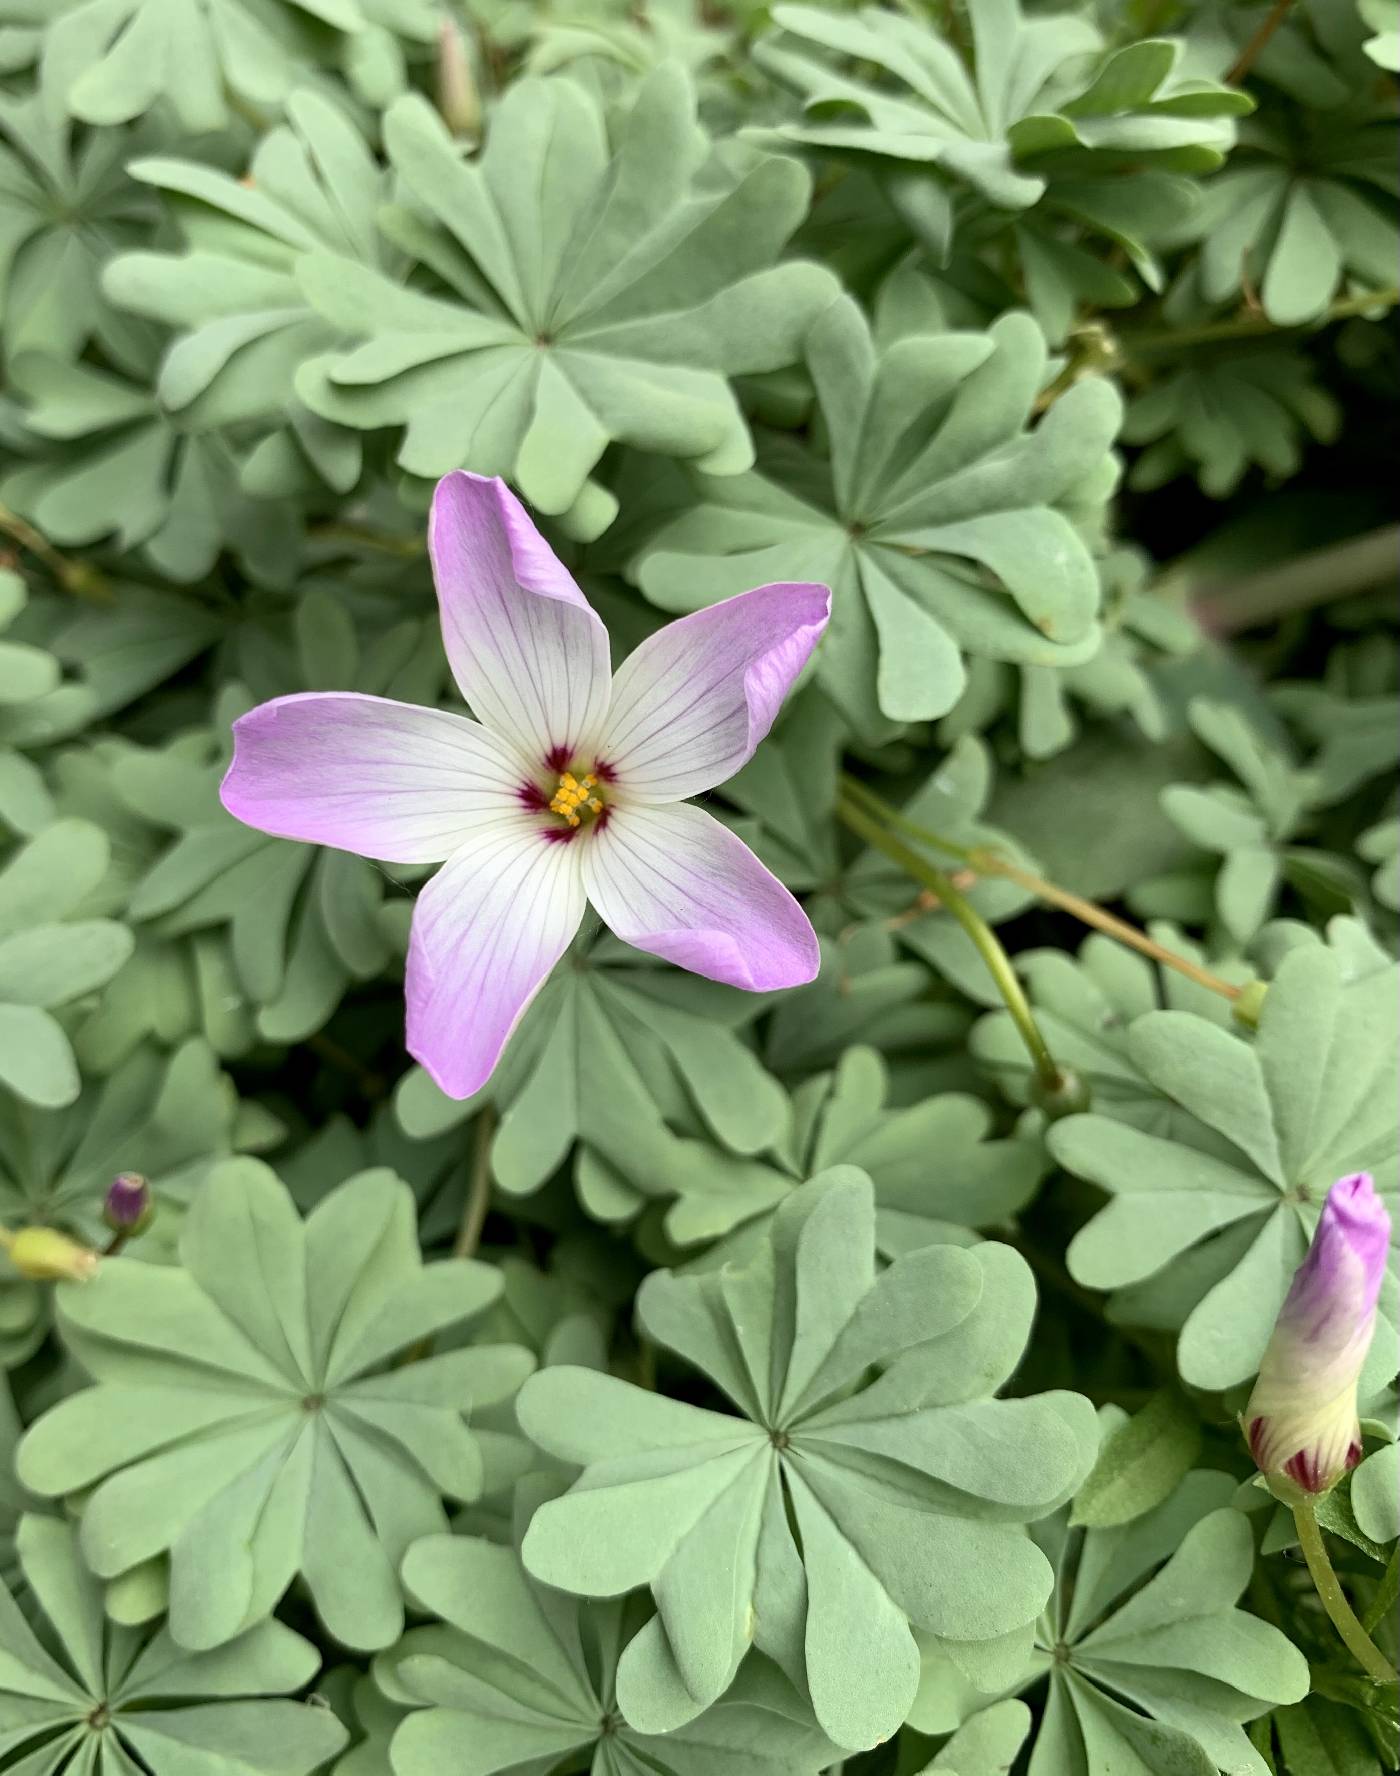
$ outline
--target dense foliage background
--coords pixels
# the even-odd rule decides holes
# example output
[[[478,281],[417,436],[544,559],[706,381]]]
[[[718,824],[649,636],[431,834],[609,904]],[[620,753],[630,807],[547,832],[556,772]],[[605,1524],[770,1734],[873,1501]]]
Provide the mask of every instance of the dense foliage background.
[[[102,1197],[118,1171],[150,1178],[156,1217],[87,1283],[0,1276],[0,1770],[123,1776],[778,1773],[1353,1776],[1394,1765],[1396,1694],[1366,1680],[1320,1613],[1283,1510],[1256,1483],[1235,1419],[1329,1183],[1364,1167],[1394,1204],[1399,701],[1388,475],[1396,444],[1397,0],[910,0],[879,6],[583,0],[0,0],[0,1221],[103,1246]],[[401,971],[416,872],[268,838],[235,824],[216,799],[236,714],[308,687],[451,702],[423,539],[433,479],[459,466],[508,479],[579,577],[622,654],[667,618],[768,580],[826,580],[835,612],[811,671],[750,766],[707,800],[804,901],[824,946],[814,985],[765,998],[694,979],[595,933],[561,966],[477,1099],[452,1102],[403,1053]],[[1335,1563],[1383,1647],[1396,1649],[1395,1278],[1363,1383],[1367,1458],[1322,1508]],[[947,870],[1012,956],[1061,1085],[1048,1090],[982,957],[937,894],[868,839],[875,796],[975,858],[901,840]],[[1209,977],[1191,980],[976,859],[990,854],[1124,916]]]

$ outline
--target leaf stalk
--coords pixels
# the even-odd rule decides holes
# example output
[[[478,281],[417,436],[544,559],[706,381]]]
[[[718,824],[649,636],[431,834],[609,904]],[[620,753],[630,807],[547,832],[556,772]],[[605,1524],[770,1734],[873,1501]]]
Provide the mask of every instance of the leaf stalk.
[[[1368,1675],[1380,1683],[1394,1686],[1400,1679],[1389,1661],[1372,1640],[1351,1608],[1331,1563],[1312,1498],[1307,1496],[1290,1506],[1306,1563],[1321,1602],[1342,1640]]]

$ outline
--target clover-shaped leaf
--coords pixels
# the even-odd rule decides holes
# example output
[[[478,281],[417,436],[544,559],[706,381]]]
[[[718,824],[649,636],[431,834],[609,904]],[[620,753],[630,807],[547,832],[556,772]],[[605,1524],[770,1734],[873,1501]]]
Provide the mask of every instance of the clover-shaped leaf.
[[[0,870],[0,1082],[29,1104],[55,1109],[74,1102],[81,1085],[69,1038],[54,1012],[104,985],[131,955],[132,937],[125,926],[112,920],[71,918],[106,871],[109,853],[105,835],[88,821],[58,820],[6,859]]]
[[[1303,324],[1322,314],[1341,286],[1384,291],[1394,280],[1396,126],[1392,118],[1361,104],[1348,116],[1297,109],[1262,114],[1242,126],[1240,146],[1229,167],[1207,185],[1188,234],[1201,243],[1195,277],[1200,296],[1216,305],[1246,290],[1255,292],[1267,318],[1278,327]]]
[[[765,67],[803,92],[817,119],[789,133],[813,145],[941,167],[1001,208],[1020,209],[1035,203],[1066,158],[1076,173],[1135,165],[1202,173],[1219,165],[1234,135],[1223,119],[1252,109],[1251,100],[1213,82],[1176,80],[1180,43],[1149,38],[1107,55],[1093,26],[1078,16],[1024,18],[1018,0],[992,0],[970,12],[974,54],[968,63],[933,28],[871,5],[851,19],[809,6],[785,4],[774,8],[774,23],[803,47],[767,42],[758,51]],[[846,77],[821,52],[867,64],[884,84]]]
[[[15,1539],[22,1517],[37,1503],[20,1484],[14,1472],[14,1457],[21,1433],[21,1425],[7,1377],[0,1373],[0,1587],[8,1587],[14,1594],[21,1582]]]
[[[1379,66],[1392,72],[1400,71],[1400,0],[1358,0],[1358,10],[1362,19],[1375,34],[1367,39],[1363,46],[1364,53]]]
[[[1067,1495],[1092,1461],[1097,1432],[1086,1401],[1064,1392],[1005,1402],[990,1397],[1019,1360],[1035,1302],[1026,1264],[1002,1245],[924,1247],[875,1276],[873,1190],[864,1175],[845,1168],[790,1195],[748,1266],[684,1277],[654,1272],[637,1297],[646,1334],[700,1367],[743,1416],[664,1398],[600,1374],[557,1367],[533,1377],[518,1402],[522,1426],[546,1451],[585,1469],[569,1493],[537,1510],[521,1550],[528,1571],[548,1584],[583,1595],[614,1596],[647,1584],[659,1613],[629,1644],[618,1665],[618,1704],[634,1728],[664,1732],[692,1719],[724,1693],[752,1643],[809,1690],[820,1728],[841,1746],[869,1747],[896,1730],[913,1700],[920,1665],[910,1623],[969,1640],[994,1636],[1030,1620],[1049,1593],[1044,1562],[1018,1526]]]
[[[809,179],[795,162],[773,156],[741,163],[708,154],[682,70],[665,64],[647,77],[610,144],[600,105],[569,79],[520,80],[496,106],[479,163],[465,165],[439,118],[419,97],[401,99],[385,114],[385,143],[408,203],[380,218],[385,229],[434,274],[435,291],[403,285],[360,265],[308,252],[298,270],[309,300],[334,326],[363,344],[304,364],[296,379],[299,395],[322,416],[355,426],[407,425],[398,461],[415,476],[435,476],[459,467],[508,476],[537,510],[562,517],[574,534],[593,537],[607,527],[618,505],[592,474],[611,441],[694,460],[717,474],[737,474],[753,461],[749,434],[726,377],[792,363],[810,319],[836,294],[832,274],[814,265],[773,263],[805,212]]]
[[[146,349],[133,355],[133,380],[87,364],[26,353],[15,359],[10,380],[25,402],[24,423],[36,440],[35,457],[6,476],[2,487],[7,504],[31,519],[51,539],[66,546],[109,540],[120,550],[139,550],[148,565],[170,581],[190,582],[208,575],[226,546],[256,570],[259,564],[276,571],[295,558],[300,538],[285,514],[249,500],[239,484],[239,463],[223,437],[193,435],[169,419],[145,380],[153,355]]]
[[[1222,499],[1233,493],[1250,467],[1257,464],[1275,482],[1297,474],[1308,440],[1331,444],[1340,433],[1341,408],[1319,381],[1315,363],[1301,353],[1269,344],[1249,350],[1217,350],[1174,363],[1129,402],[1123,426],[1124,442],[1144,446],[1128,477],[1131,488],[1151,491],[1184,474],[1193,474],[1206,494]]]
[[[350,981],[379,973],[392,953],[392,939],[383,915],[386,878],[362,859],[267,837],[232,821],[218,800],[218,786],[228,759],[225,729],[185,736],[162,749],[131,749],[115,761],[112,779],[127,807],[175,838],[135,884],[127,911],[134,925],[167,939],[214,932],[226,941],[226,955],[205,964],[220,975],[228,1003],[255,1006],[257,1032],[269,1041],[294,1042],[320,1028],[339,1003]]]
[[[46,1111],[0,1095],[0,1223],[56,1227],[91,1246],[106,1242],[102,1211],[105,1192],[116,1174],[135,1171],[149,1180],[159,1209],[184,1204],[215,1162],[252,1143],[235,1124],[238,1099],[205,1043],[191,1039],[170,1056],[144,1046],[106,1079],[88,1084],[73,1105]],[[0,1354],[11,1365],[29,1355],[46,1331],[48,1291],[42,1284],[16,1277],[8,1260],[0,1255]],[[165,1215],[157,1223],[162,1235],[169,1229]]]
[[[196,433],[249,421],[261,436],[240,467],[247,492],[284,500],[289,488],[350,490],[361,472],[362,454],[359,436],[310,412],[288,394],[299,365],[336,344],[342,335],[309,305],[296,278],[298,262],[310,251],[370,267],[395,268],[397,257],[376,229],[374,217],[387,183],[364,138],[340,108],[313,91],[297,91],[288,102],[286,121],[262,136],[244,180],[196,161],[153,156],[132,162],[132,176],[161,190],[185,241],[183,253],[144,250],[117,256],[104,270],[104,289],[113,302],[178,329],[155,384],[161,408]]]
[[[1006,314],[985,334],[953,332],[907,335],[878,351],[856,303],[843,297],[813,326],[806,351],[832,453],[822,460],[777,437],[761,450],[759,473],[697,480],[697,504],[660,529],[640,551],[635,575],[649,598],[669,609],[695,609],[763,580],[770,569],[807,574],[833,587],[833,616],[816,668],[820,684],[870,739],[888,739],[894,724],[942,715],[958,700],[966,681],[964,653],[1051,667],[1087,659],[1098,647],[1099,580],[1077,521],[1081,500],[1091,513],[1111,488],[1113,470],[1109,450],[1121,408],[1110,384],[1087,378],[1054,404],[1034,432],[1027,425],[1045,373],[1046,341],[1029,316]]]
[[[216,1648],[267,1616],[299,1572],[328,1630],[348,1646],[387,1646],[403,1628],[396,1564],[410,1540],[446,1528],[441,1495],[468,1501],[482,1489],[482,1461],[463,1414],[509,1395],[532,1366],[528,1353],[512,1345],[470,1347],[391,1364],[434,1334],[484,1310],[500,1291],[491,1268],[465,1259],[421,1263],[409,1188],[385,1171],[364,1173],[329,1193],[302,1223],[284,1186],[256,1161],[238,1159],[216,1169],[195,1199],[180,1235],[181,1269],[108,1259],[88,1286],[59,1289],[61,1335],[98,1385],[73,1394],[37,1421],[21,1445],[20,1474],[42,1496],[87,1492],[80,1528],[84,1556],[99,1577],[114,1578],[163,1553],[169,1557],[170,1629],[183,1647]]]
[[[891,1082],[887,1066],[877,1050],[850,1045],[832,1072],[805,1080],[793,1095],[792,1132],[781,1153],[766,1162],[693,1162],[676,1173],[680,1194],[666,1217],[666,1232],[680,1246],[744,1229],[744,1250],[760,1230],[754,1224],[804,1179],[838,1166],[853,1166],[870,1176],[875,1193],[877,1250],[887,1258],[939,1243],[972,1244],[971,1229],[1001,1226],[1029,1201],[1050,1164],[1040,1143],[1018,1138],[988,1139],[993,1115],[979,1099],[960,1091],[924,1095],[901,1108],[888,1105]]]
[[[102,300],[99,281],[102,263],[113,251],[135,243],[150,221],[151,201],[127,176],[123,164],[142,143],[139,134],[115,130],[85,136],[74,130],[64,111],[63,92],[74,67],[75,46],[46,41],[33,86],[0,95],[0,293],[3,297],[0,336],[7,357],[30,349],[70,359],[78,356],[88,338],[121,341],[124,326]],[[55,289],[62,289],[63,301],[54,300]]]
[[[93,1241],[101,1225],[102,1196],[115,1173],[139,1171],[152,1185],[158,1197],[186,1198],[201,1183],[209,1165],[232,1151],[237,1097],[206,1045],[194,1038],[169,1055],[144,1047],[104,1080],[90,1084],[73,1106],[44,1112],[0,1099],[0,1220],[56,1225]]]
[[[1086,1082],[1096,1109],[1155,1135],[1169,1136],[1179,1124],[1192,1121],[1134,1062],[1129,1030],[1137,1018],[1162,1007],[1189,1012],[1223,1028],[1230,1024],[1229,1002],[1172,970],[1156,966],[1110,938],[1092,933],[1081,946],[1077,958],[1060,949],[1030,949],[1017,952],[1016,965],[1026,982],[1038,1022],[1056,1060]],[[973,1052],[1015,1104],[1030,1103],[1032,1073],[1028,1053],[1007,1012],[994,1011],[979,1021],[972,1038]],[[1167,928],[1156,927],[1149,933],[1192,961],[1197,959],[1188,942]],[[1242,965],[1221,964],[1224,978],[1248,980],[1250,971]]]
[[[1031,1714],[1025,1704],[1015,1699],[1005,1699],[977,1712],[950,1737],[919,1776],[1003,1776],[1011,1767],[1031,1728]]]
[[[237,108],[276,106],[286,98],[298,59],[315,41],[308,27],[313,21],[327,38],[334,31],[353,31],[365,23],[357,0],[276,0],[269,7],[244,0],[177,0],[173,10],[168,0],[86,0],[69,8],[52,28],[54,40],[73,52],[73,64],[63,99],[74,118],[103,126],[131,121],[162,101],[171,107],[186,132],[197,134],[223,129],[230,123],[230,94]]]
[[[795,1074],[836,1065],[851,1042],[867,1043],[885,1053],[922,1055],[931,1047],[957,1045],[965,1036],[970,1023],[965,1008],[950,999],[938,1001],[930,997],[930,970],[915,958],[903,955],[889,919],[872,919],[852,925],[844,908],[830,907],[837,929],[821,940],[822,966],[816,982],[779,998],[769,1020],[764,1056],[779,1072]]]
[[[26,1582],[48,1625],[41,1638],[7,1591],[0,1586],[0,1757],[14,1753],[5,1766],[43,1776],[80,1769],[95,1776],[128,1776],[137,1769],[168,1776],[308,1776],[345,1744],[346,1732],[328,1709],[281,1698],[306,1686],[318,1667],[316,1649],[278,1621],[263,1621],[216,1650],[190,1653],[162,1629],[152,1635],[109,1623],[104,1615],[100,1588],[80,1558],[75,1529],[60,1520],[30,1515],[18,1527],[18,1550]]]
[[[64,680],[63,663],[43,636],[30,640],[26,618],[35,615],[23,580],[12,570],[0,567],[0,824],[22,834],[34,836],[54,819],[54,803],[43,773],[28,752],[82,728],[94,712],[94,700],[86,685]]]
[[[418,1606],[442,1622],[413,1630],[376,1661],[376,1676],[392,1701],[413,1709],[395,1733],[390,1757],[399,1776],[437,1776],[445,1767],[482,1776],[552,1769],[561,1758],[588,1762],[594,1776],[815,1776],[836,1751],[812,1725],[801,1698],[770,1662],[750,1659],[727,1694],[697,1718],[662,1737],[630,1726],[617,1705],[618,1656],[646,1611],[621,1602],[586,1603],[551,1591],[530,1579],[513,1548],[470,1537],[431,1537],[411,1547],[402,1567],[405,1586]]]
[[[574,1154],[578,1190],[589,1212],[606,1221],[629,1219],[652,1194],[672,1194],[667,1176],[684,1158],[677,1136],[697,1136],[743,1156],[761,1152],[779,1135],[787,1113],[786,1097],[740,1034],[762,1008],[763,998],[647,965],[607,937],[554,974],[526,1013],[491,1081],[475,1099],[451,1101],[418,1069],[405,1076],[396,1101],[407,1132],[424,1137],[460,1123],[486,1102],[501,1113],[491,1152],[492,1173],[503,1190],[515,1197],[536,1191]]]
[[[1133,1067],[1202,1126],[1193,1137],[1164,1138],[1105,1115],[1071,1116],[1048,1131],[1051,1148],[1061,1165],[1105,1189],[1112,1199],[1072,1240],[1067,1260],[1075,1279],[1088,1286],[1115,1289],[1141,1282],[1174,1265],[1205,1275],[1185,1308],[1177,1362],[1192,1385],[1223,1390],[1252,1376],[1293,1272],[1302,1259],[1328,1187],[1340,1176],[1366,1169],[1392,1204],[1400,1188],[1400,1139],[1395,1126],[1393,1092],[1397,1038],[1397,971],[1393,965],[1347,982],[1331,949],[1307,943],[1286,954],[1265,997],[1255,1043],[1190,1011],[1152,1011],[1132,1022],[1126,1047]],[[1381,1318],[1366,1372],[1373,1390],[1397,1370],[1400,1292],[1392,1275],[1382,1285]]]
[[[1264,1776],[1266,1769],[1240,1725],[1279,1704],[1297,1702],[1308,1690],[1308,1665],[1282,1631],[1235,1607],[1253,1572],[1254,1548],[1248,1519],[1227,1506],[1234,1487],[1227,1474],[1193,1471],[1163,1503],[1126,1525],[1080,1532],[1060,1517],[1035,1527],[1035,1536],[1057,1567],[1057,1589],[1040,1626],[1030,1670],[1050,1676],[1050,1690],[1029,1766],[1033,1776],[1092,1776],[1119,1767],[1153,1776],[1214,1776],[1218,1768]]]
[[[780,131],[779,139],[874,167],[889,198],[926,250],[944,262],[954,240],[1004,237],[1020,265],[1028,301],[1052,338],[1061,339],[1080,305],[1124,306],[1136,300],[1136,285],[1080,242],[1086,232],[1118,247],[1153,289],[1162,281],[1150,245],[1185,226],[1197,207],[1197,190],[1179,174],[1207,172],[1220,164],[1234,137],[1233,118],[1254,108],[1248,96],[1215,82],[1178,77],[1181,42],[1148,37],[1111,51],[1083,16],[1025,17],[1018,0],[988,0],[968,12],[972,40],[966,54],[931,22],[870,5],[853,14],[788,3],[772,9],[777,34],[760,42],[755,53],[765,69],[804,97],[805,119]],[[976,202],[954,204],[969,188]]]
[[[1161,793],[1161,808],[1192,845],[1223,858],[1213,882],[1213,902],[1226,931],[1240,944],[1252,939],[1273,911],[1285,882],[1308,899],[1320,898],[1330,911],[1347,907],[1361,885],[1349,860],[1296,841],[1319,792],[1313,774],[1299,770],[1234,706],[1198,696],[1189,705],[1189,719],[1197,737],[1231,768],[1239,784],[1171,785]]]
[[[1378,822],[1361,834],[1357,843],[1357,852],[1366,862],[1375,866],[1375,873],[1372,879],[1372,891],[1377,901],[1391,910],[1400,910],[1400,817]]]
[[[1158,743],[1167,737],[1169,722],[1153,669],[1160,661],[1192,654],[1202,646],[1201,630],[1169,592],[1167,584],[1146,586],[1147,563],[1135,549],[1117,548],[1101,561],[1101,573],[1106,590],[1099,650],[1080,664],[1057,667],[1030,665],[1014,667],[979,656],[968,660],[968,684],[961,700],[939,725],[939,738],[951,741],[988,729],[1002,712],[1016,708],[1018,740],[1028,759],[1039,760],[1057,755],[1083,732],[1076,704],[1092,719],[1128,715],[1145,738]]]

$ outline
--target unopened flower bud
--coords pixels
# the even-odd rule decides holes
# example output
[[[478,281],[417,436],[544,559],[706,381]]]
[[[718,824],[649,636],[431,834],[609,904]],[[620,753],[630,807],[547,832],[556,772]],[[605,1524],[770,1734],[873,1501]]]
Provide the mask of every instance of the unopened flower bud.
[[[36,1281],[87,1281],[95,1274],[98,1264],[98,1254],[56,1230],[48,1227],[30,1226],[4,1236],[3,1244],[10,1262],[23,1278]]]
[[[1232,1006],[1232,1014],[1236,1022],[1251,1030],[1258,1028],[1262,1010],[1269,987],[1269,982],[1254,978],[1242,987]]]
[[[452,19],[443,19],[438,34],[436,80],[438,109],[452,134],[474,142],[480,137],[482,116],[480,102],[468,52],[460,29]]]
[[[1330,1189],[1310,1251],[1296,1273],[1280,1312],[1242,1421],[1255,1462],[1266,1476],[1312,1494],[1326,1492],[1360,1459],[1362,1448],[1357,1403],[1357,1383],[1371,1343],[1389,1246],[1390,1218],[1367,1173],[1343,1177]]]
[[[1038,1073],[1032,1073],[1030,1100],[1044,1115],[1049,1122],[1088,1111],[1092,1102],[1092,1094],[1089,1082],[1083,1075],[1068,1068],[1060,1067],[1054,1086],[1044,1082]]]
[[[149,1225],[154,1213],[154,1204],[148,1182],[141,1174],[131,1172],[117,1174],[109,1187],[103,1203],[103,1219],[108,1228],[128,1239],[138,1236]]]

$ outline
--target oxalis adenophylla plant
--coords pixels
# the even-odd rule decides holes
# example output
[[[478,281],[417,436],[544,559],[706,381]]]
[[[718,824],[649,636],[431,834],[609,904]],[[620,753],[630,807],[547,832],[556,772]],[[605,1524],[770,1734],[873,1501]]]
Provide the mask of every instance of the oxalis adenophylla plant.
[[[1397,1188],[1400,677],[1387,449],[1395,443],[1398,14],[1388,0],[891,0],[867,6],[678,0],[0,0],[0,1776],[1372,1776],[1400,1743]]]

